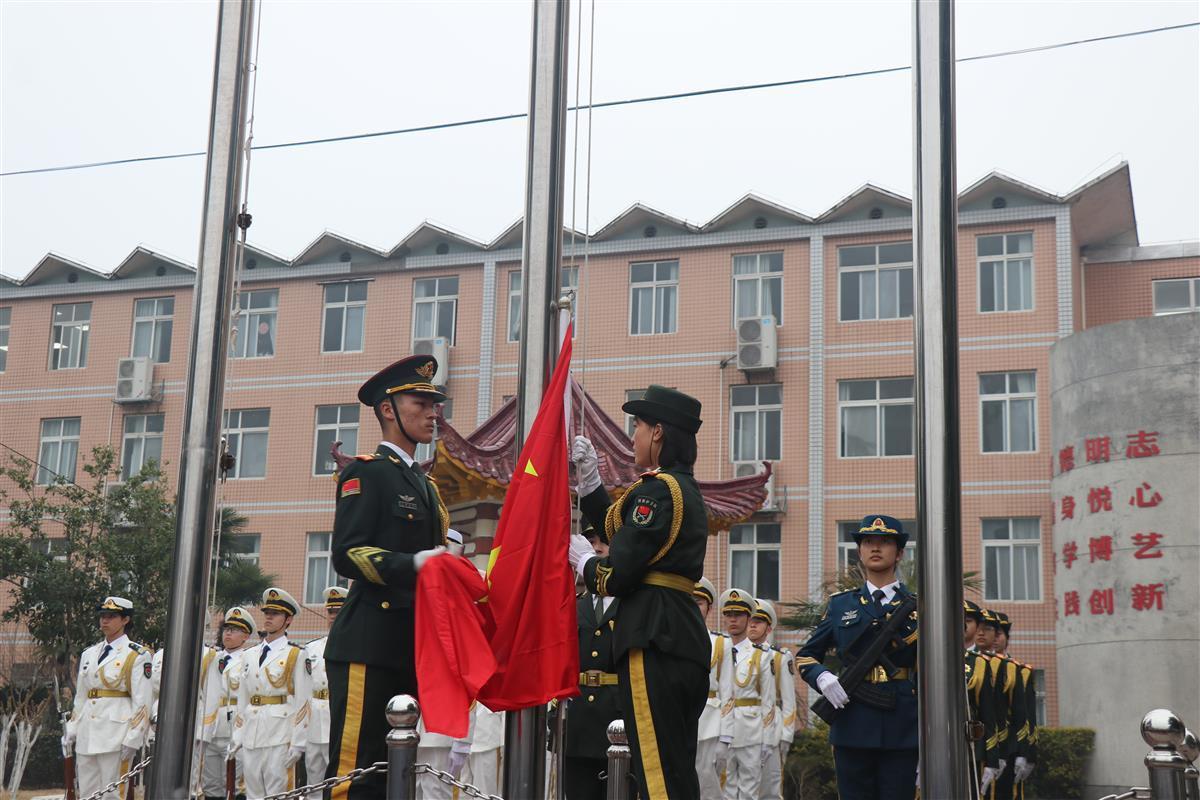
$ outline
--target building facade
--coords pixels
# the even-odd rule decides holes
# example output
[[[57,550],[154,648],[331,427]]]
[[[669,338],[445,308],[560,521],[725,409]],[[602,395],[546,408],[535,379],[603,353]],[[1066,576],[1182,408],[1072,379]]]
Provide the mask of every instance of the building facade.
[[[867,185],[813,218],[749,195],[701,227],[636,204],[589,237],[565,233],[563,283],[577,292],[574,378],[619,422],[621,403],[656,382],[698,396],[704,407],[697,477],[720,480],[772,463],[771,497],[761,513],[711,541],[706,570],[720,590],[733,585],[779,601],[808,597],[854,558],[851,529],[866,512],[915,519],[911,205],[901,196]],[[328,561],[333,509],[331,442],[352,453],[374,449],[377,423],[354,400],[356,387],[379,367],[411,352],[415,342],[444,338],[448,346],[446,419],[467,434],[517,391],[521,229],[518,222],[487,245],[426,223],[386,252],[326,232],[292,260],[247,247],[239,277],[238,309],[225,395],[226,439],[239,464],[219,490],[220,501],[249,517],[250,527],[237,546],[310,608],[294,625],[300,638],[321,632],[320,590],[336,579]],[[1052,546],[1049,349],[1074,331],[1130,317],[1198,310],[1200,257],[1196,244],[1138,247],[1129,170],[1124,164],[1066,196],[1056,196],[994,172],[960,195],[958,295],[965,565],[980,580],[979,602],[1008,612],[1014,621],[1013,653],[1039,667],[1045,723],[1056,724],[1054,557]],[[194,270],[139,247],[110,275],[50,254],[23,281],[0,284],[0,441],[50,470],[72,475],[81,453],[107,441],[133,472],[149,457],[178,469]],[[743,370],[738,326],[771,317],[778,345],[773,368]],[[119,359],[147,358],[153,372],[146,401],[117,403]],[[453,509],[465,532],[472,533],[469,509]],[[785,631],[781,641],[794,644],[802,634]]]

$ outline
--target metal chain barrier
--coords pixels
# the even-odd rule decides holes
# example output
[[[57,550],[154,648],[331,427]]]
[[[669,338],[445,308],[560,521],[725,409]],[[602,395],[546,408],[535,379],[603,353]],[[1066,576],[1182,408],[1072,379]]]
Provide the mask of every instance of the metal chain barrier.
[[[298,800],[311,793],[332,788],[340,784],[352,781],[364,776],[374,773],[387,770],[387,762],[375,762],[370,767],[357,768],[342,776],[335,776],[316,783],[296,788],[286,792],[267,796],[264,800]]]
[[[82,800],[99,800],[108,793],[117,789],[128,780],[130,780],[144,771],[151,761],[151,757],[148,756],[135,765],[127,772],[101,789],[81,799]]]
[[[1149,789],[1145,788],[1133,787],[1129,791],[1119,794],[1111,794],[1099,799],[1101,800],[1151,800],[1151,795]]]
[[[413,770],[417,775],[424,773],[431,774],[443,783],[460,789],[464,795],[482,800],[505,800],[498,795],[488,794],[474,786],[458,780],[450,773],[439,770],[425,763],[416,763]]]

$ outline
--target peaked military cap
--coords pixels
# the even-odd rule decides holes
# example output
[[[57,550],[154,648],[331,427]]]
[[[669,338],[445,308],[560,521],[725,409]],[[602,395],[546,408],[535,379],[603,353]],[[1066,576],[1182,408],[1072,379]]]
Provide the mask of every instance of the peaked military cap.
[[[132,615],[133,611],[133,605],[131,601],[125,598],[114,596],[107,596],[96,608],[97,613],[116,613],[128,617]]]
[[[399,393],[419,394],[431,397],[437,403],[445,402],[447,396],[432,383],[438,368],[438,362],[434,357],[426,355],[413,355],[389,365],[370,378],[360,387],[357,396],[362,404],[373,407],[391,395]]]
[[[295,616],[299,608],[297,601],[287,592],[277,587],[271,587],[263,592],[261,607],[263,611],[275,611]]]
[[[859,531],[853,536],[856,544],[861,543],[862,538],[868,535],[886,535],[896,537],[898,546],[903,548],[907,541],[908,537],[900,521],[892,517],[884,515],[868,515],[863,518]]]
[[[983,618],[983,611],[979,605],[970,600],[964,599],[963,604],[964,616],[967,617],[973,618],[978,622],[982,622]]]
[[[994,610],[984,608],[981,609],[982,615],[981,623],[985,625],[990,626],[999,630],[1000,622]]]
[[[756,600],[756,608],[752,615],[752,619],[757,619],[765,622],[774,627],[777,623],[777,615],[772,603],[766,600]]]
[[[348,593],[346,589],[340,586],[333,585],[326,588],[323,593],[324,601],[325,610],[339,609],[344,605]]]
[[[743,590],[735,588],[730,588],[721,594],[721,612],[739,612],[749,614],[753,613],[756,602],[754,597]]]
[[[239,628],[252,636],[256,630],[256,625],[253,618],[247,609],[240,606],[232,606],[226,613],[224,617],[223,626],[229,626]]]
[[[998,620],[999,628],[1004,631],[1007,636],[1011,630],[1012,624],[1008,614],[1003,612],[994,612]]]
[[[651,385],[646,390],[641,399],[627,401],[622,407],[623,411],[631,415],[645,419],[650,419],[671,424],[693,434],[697,432],[701,426],[701,402],[684,393],[658,385]]]
[[[589,520],[585,517],[581,517],[581,535],[589,539],[596,538],[605,545],[609,544],[609,539],[605,530],[595,528]]]
[[[715,587],[710,580],[705,577],[701,577],[699,581],[697,581],[693,590],[693,596],[698,598],[707,600],[710,605],[714,603],[716,599],[716,594]]]

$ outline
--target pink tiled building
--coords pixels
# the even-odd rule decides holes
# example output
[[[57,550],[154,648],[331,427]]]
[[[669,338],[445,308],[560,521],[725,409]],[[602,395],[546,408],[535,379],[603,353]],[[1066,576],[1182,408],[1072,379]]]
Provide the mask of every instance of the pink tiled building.
[[[597,231],[588,243],[567,234],[563,279],[578,292],[575,378],[620,422],[620,403],[655,382],[697,395],[705,407],[697,473],[703,479],[728,478],[773,462],[772,494],[763,512],[711,541],[706,570],[720,590],[732,585],[782,601],[809,596],[853,558],[850,525],[868,512],[915,518],[912,398],[913,365],[911,208],[907,198],[867,185],[815,218],[748,195],[704,225],[694,225],[637,204]],[[228,441],[240,458],[219,498],[251,519],[238,548],[315,611],[332,574],[328,556],[334,504],[328,444],[336,439],[361,452],[376,444],[375,421],[356,406],[354,391],[365,378],[421,341],[447,340],[447,418],[461,433],[471,432],[517,390],[516,315],[520,313],[520,224],[485,244],[425,223],[390,250],[377,250],[326,232],[292,260],[248,247],[241,276],[238,322],[225,395]],[[1200,247],[1195,243],[1139,247],[1128,166],[1122,165],[1063,197],[1001,175],[988,175],[960,195],[959,310],[965,564],[981,578],[980,601],[1014,618],[1013,653],[1041,668],[1045,723],[1056,724],[1054,557],[1051,548],[1049,347],[1076,331],[1121,319],[1200,309]],[[0,281],[0,442],[51,469],[73,476],[80,454],[107,441],[134,472],[149,457],[178,466],[194,273],[191,267],[139,247],[109,275],[51,253],[20,282]],[[756,369],[738,334],[745,324],[775,334],[777,347]],[[484,540],[494,523],[463,507],[452,509],[456,526]],[[119,361],[130,371],[147,370],[148,390],[117,383]],[[320,616],[306,613],[296,623],[300,637],[320,631]]]

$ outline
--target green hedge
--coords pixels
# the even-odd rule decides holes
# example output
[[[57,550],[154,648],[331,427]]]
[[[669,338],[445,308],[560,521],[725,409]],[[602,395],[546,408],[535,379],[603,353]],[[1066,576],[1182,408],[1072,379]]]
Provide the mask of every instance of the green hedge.
[[[1026,800],[1076,800],[1080,798],[1084,766],[1094,747],[1094,730],[1082,728],[1043,728],[1038,731],[1039,762],[1031,780],[1026,784]],[[832,749],[828,742],[828,727],[819,720],[814,727],[798,731],[786,761],[784,797],[788,800],[838,800]]]

